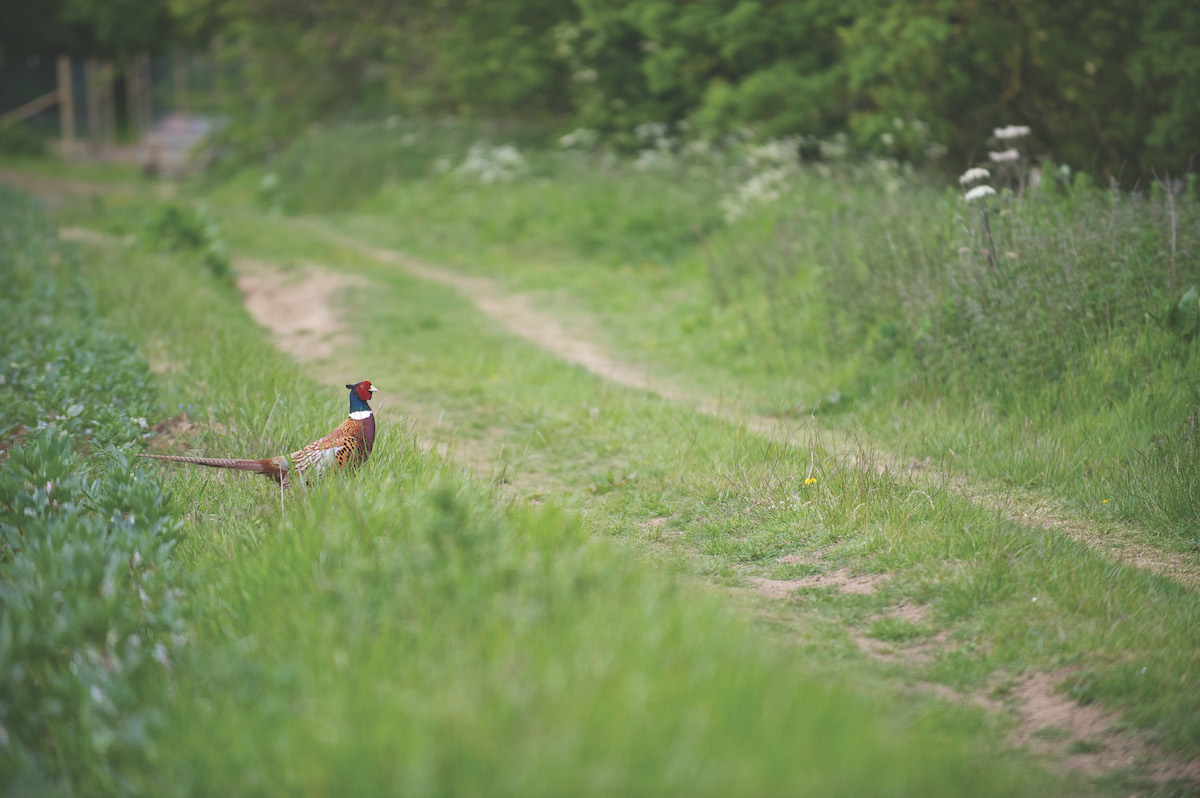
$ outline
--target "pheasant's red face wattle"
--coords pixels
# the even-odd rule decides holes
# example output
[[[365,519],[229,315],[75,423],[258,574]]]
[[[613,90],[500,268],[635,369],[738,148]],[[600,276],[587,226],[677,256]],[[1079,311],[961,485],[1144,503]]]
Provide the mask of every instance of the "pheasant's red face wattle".
[[[373,388],[372,387],[370,381],[362,381],[356,387],[356,392],[359,398],[360,399],[365,402],[370,400]]]

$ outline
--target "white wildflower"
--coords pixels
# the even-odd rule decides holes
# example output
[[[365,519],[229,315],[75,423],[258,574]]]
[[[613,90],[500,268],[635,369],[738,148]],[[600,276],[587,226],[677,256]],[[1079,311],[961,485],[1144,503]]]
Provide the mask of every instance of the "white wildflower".
[[[143,417],[139,417],[133,420],[141,429],[147,429],[148,425],[147,420]]]
[[[477,142],[471,146],[464,161],[455,169],[455,173],[460,176],[473,178],[484,184],[510,181],[524,173],[527,169],[526,162],[517,149],[511,145],[493,146],[485,143]]]
[[[845,159],[849,155],[850,149],[848,137],[843,133],[836,133],[832,139],[820,141],[818,147],[822,158],[828,161],[836,161]]]
[[[139,568],[142,564],[143,561],[139,551],[135,550],[131,558],[131,567],[135,569]]]
[[[987,169],[980,167],[974,167],[968,169],[960,176],[959,181],[960,185],[966,186],[979,181],[989,179],[990,173]]]
[[[798,159],[799,140],[796,136],[779,139],[771,139],[761,144],[748,146],[746,153],[746,164],[755,169],[761,165],[787,165],[795,163]]]
[[[788,172],[782,168],[775,168],[763,172],[752,177],[740,186],[733,195],[722,200],[721,204],[726,221],[731,223],[745,214],[748,209],[756,205],[770,204],[780,198]]]
[[[1019,138],[1029,135],[1031,131],[1030,127],[1026,126],[1009,125],[1009,126],[994,129],[993,134],[996,139],[1005,140]]]
[[[658,142],[666,138],[667,134],[667,127],[664,123],[658,122],[649,122],[637,126],[634,131],[635,137],[641,141],[649,141]]]
[[[996,193],[994,189],[986,185],[981,185],[973,188],[966,192],[965,198],[968,202],[983,198]]]
[[[1020,159],[1020,153],[1016,148],[1011,148],[1007,150],[999,152],[989,152],[989,159],[994,162],[998,163],[1014,161]]]
[[[672,158],[669,150],[661,149],[642,149],[638,154],[633,163],[633,167],[639,171],[647,171],[666,167],[671,164]]]
[[[161,642],[156,642],[153,651],[152,656],[154,660],[164,667],[169,667],[169,655],[166,646]]]
[[[573,131],[560,137],[557,144],[564,149],[571,149],[577,147],[588,149],[594,146],[598,140],[598,135],[596,131],[588,128],[578,128]]]

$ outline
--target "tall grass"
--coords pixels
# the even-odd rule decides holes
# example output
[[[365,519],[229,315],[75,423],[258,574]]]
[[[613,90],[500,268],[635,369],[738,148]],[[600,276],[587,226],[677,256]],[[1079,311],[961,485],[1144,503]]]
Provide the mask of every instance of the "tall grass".
[[[387,425],[366,467],[287,495],[282,517],[277,489],[262,480],[182,469],[163,472],[175,511],[185,520],[176,557],[197,578],[186,603],[187,635],[164,686],[145,700],[166,719],[166,729],[145,742],[150,764],[122,769],[121,792],[159,795],[452,793],[537,794],[686,793],[957,794],[968,779],[983,794],[1036,793],[1057,782],[1014,755],[994,756],[999,734],[978,714],[843,680],[796,661],[713,595],[682,585],[586,531],[577,517],[558,508],[515,506],[483,482],[417,447],[398,424]],[[202,446],[209,452],[252,455],[292,449],[345,413],[343,391],[312,383],[273,349],[217,279],[172,255],[94,250],[86,272],[111,322],[163,359],[159,398],[166,416],[181,404],[206,425]],[[116,790],[85,779],[76,791],[100,795]]]

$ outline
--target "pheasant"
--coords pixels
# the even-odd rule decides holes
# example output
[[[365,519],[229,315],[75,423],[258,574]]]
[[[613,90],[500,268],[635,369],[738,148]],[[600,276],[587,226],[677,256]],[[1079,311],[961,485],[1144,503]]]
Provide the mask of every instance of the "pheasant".
[[[141,454],[137,456],[150,459],[248,471],[265,475],[287,488],[294,470],[301,478],[318,476],[331,467],[340,469],[366,462],[371,452],[375,437],[375,422],[368,401],[377,390],[368,380],[348,386],[350,407],[348,419],[326,436],[290,454],[261,459],[239,459]]]

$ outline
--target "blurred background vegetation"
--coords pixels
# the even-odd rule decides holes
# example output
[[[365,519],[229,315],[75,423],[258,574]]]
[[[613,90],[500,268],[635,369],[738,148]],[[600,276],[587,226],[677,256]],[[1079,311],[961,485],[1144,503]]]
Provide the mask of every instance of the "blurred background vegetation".
[[[0,10],[0,62],[62,54],[126,59],[139,51],[205,46],[216,37],[228,66],[225,100],[234,122],[229,135],[246,152],[276,151],[312,121],[396,112],[537,120],[587,127],[618,138],[647,122],[664,122],[696,138],[751,131],[764,137],[799,135],[825,138],[845,131],[855,147],[916,162],[947,151],[955,167],[972,160],[992,127],[1020,121],[1035,130],[1029,151],[1129,184],[1190,168],[1200,128],[1200,7],[1189,0],[1017,0],[1010,2],[935,0],[898,4],[882,0],[810,0],[806,2],[611,0],[607,2],[436,0],[396,3],[379,0],[117,0],[51,0],[38,4],[7,3]]]

